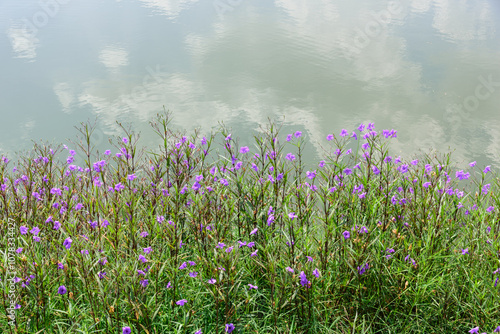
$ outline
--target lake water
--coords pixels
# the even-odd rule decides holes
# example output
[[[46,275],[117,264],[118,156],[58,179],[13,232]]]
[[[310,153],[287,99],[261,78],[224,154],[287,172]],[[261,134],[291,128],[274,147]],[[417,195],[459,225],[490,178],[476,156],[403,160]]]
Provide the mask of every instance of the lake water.
[[[271,119],[285,117],[284,134],[300,129],[308,136],[316,153],[328,133],[355,128],[362,122],[374,121],[377,128],[398,129],[398,139],[393,142],[393,149],[406,157],[420,149],[455,149],[455,160],[463,164],[473,161],[500,167],[500,2],[496,0],[415,0],[407,1],[273,0],[49,0],[45,1],[3,0],[0,5],[0,155],[32,147],[31,140],[45,140],[66,143],[77,134],[74,124],[99,117],[95,140],[104,149],[107,136],[121,134],[115,120],[132,123],[135,129],[142,132],[142,145],[155,145],[154,136],[147,122],[164,107],[173,113],[173,123],[177,128],[209,130],[221,121],[233,128],[233,134],[242,137],[242,143],[249,143],[252,133]]]

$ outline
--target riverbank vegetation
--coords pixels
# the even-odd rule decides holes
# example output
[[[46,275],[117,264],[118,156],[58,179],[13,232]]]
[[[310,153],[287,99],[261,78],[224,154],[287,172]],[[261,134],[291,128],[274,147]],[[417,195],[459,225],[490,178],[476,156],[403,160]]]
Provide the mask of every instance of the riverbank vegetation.
[[[390,143],[397,135],[396,130],[379,130],[371,123],[349,131],[339,128],[324,139],[322,158],[316,162],[304,161],[306,138],[302,132],[284,133],[272,122],[255,136],[254,146],[240,146],[236,136],[223,127],[210,135],[185,134],[170,130],[168,114],[160,115],[151,124],[161,141],[160,149],[138,150],[138,135],[123,126],[124,136],[111,141],[107,151],[93,149],[91,124],[81,125],[82,137],[72,147],[37,144],[14,164],[5,156],[0,162],[0,229],[3,263],[0,273],[3,297],[0,315],[0,333],[467,333],[500,332],[500,284],[500,181],[492,168],[471,163],[467,169],[454,169],[451,154],[433,154],[402,158],[391,154]],[[9,316],[11,281],[15,283],[15,322]],[[9,238],[9,223],[15,225],[15,246]],[[8,257],[15,256],[15,275],[8,267]],[[84,157],[81,162],[74,161],[77,154]]]

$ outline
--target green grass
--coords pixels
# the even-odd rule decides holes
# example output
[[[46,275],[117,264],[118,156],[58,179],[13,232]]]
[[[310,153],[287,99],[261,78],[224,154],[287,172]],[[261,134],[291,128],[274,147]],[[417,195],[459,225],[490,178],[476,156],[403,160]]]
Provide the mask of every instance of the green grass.
[[[160,115],[151,124],[163,144],[149,153],[138,149],[138,135],[123,127],[126,139],[111,140],[111,156],[95,150],[90,140],[94,127],[85,123],[80,129],[82,136],[74,149],[85,158],[78,169],[66,148],[35,144],[31,152],[19,158],[15,166],[4,158],[0,163],[0,228],[3,262],[1,269],[2,307],[0,313],[0,333],[121,333],[124,326],[136,333],[226,333],[225,324],[235,324],[234,333],[466,333],[478,325],[481,332],[492,333],[500,325],[499,286],[494,286],[500,265],[499,178],[477,166],[469,168],[470,177],[459,180],[448,153],[419,156],[418,163],[387,161],[392,133],[386,139],[380,130],[366,139],[339,136],[324,142],[323,167],[304,161],[305,138],[293,136],[290,142],[273,122],[256,139],[249,153],[241,153],[235,135],[230,139],[224,127],[207,137],[205,145],[197,131],[187,138],[169,128],[169,114]],[[15,322],[8,319],[10,302],[18,305]],[[14,276],[20,279],[11,291],[10,284]],[[62,243],[69,238],[73,239],[69,250]],[[64,284],[68,292],[61,295],[57,289]],[[288,152],[295,155],[294,161],[287,159]],[[175,303],[186,298],[184,307]],[[369,143],[370,147],[363,150],[361,143]],[[195,178],[202,175],[198,189]],[[95,162],[106,160],[99,168]],[[53,228],[56,220],[61,228]],[[178,269],[185,261],[186,269]]]

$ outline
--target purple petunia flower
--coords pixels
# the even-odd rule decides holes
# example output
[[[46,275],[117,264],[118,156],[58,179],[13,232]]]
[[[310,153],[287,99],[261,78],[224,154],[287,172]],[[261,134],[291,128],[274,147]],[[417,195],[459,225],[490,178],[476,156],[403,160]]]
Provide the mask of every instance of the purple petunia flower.
[[[343,234],[344,239],[349,239],[350,237],[350,233],[349,231],[345,231],[341,234]]]
[[[301,271],[301,273],[299,275],[300,280],[300,284],[303,286],[308,286],[310,283],[310,281],[308,281],[305,273],[303,272],[305,271]]]
[[[196,278],[198,274],[198,272],[190,272],[188,275],[193,278]]]
[[[334,138],[333,134],[328,134],[326,137],[327,140],[330,141],[334,139]]]
[[[249,288],[249,290],[254,289],[258,289],[258,287],[254,285],[250,284],[248,284]]]
[[[315,277],[319,278],[319,271],[317,268],[312,271],[314,272],[312,272]]]
[[[144,263],[148,261],[147,260],[142,254],[140,256],[139,254],[138,260]]]
[[[293,218],[294,219],[298,217],[295,213],[296,212],[290,212],[288,215],[288,216],[293,222]]]
[[[23,234],[23,235],[28,233],[28,228],[24,226],[21,226],[20,229],[20,233]]]
[[[491,171],[491,167],[490,166],[486,166],[484,170],[483,171],[484,174],[489,173],[487,172]]]
[[[461,252],[462,255],[469,254],[468,252],[468,248],[464,249],[462,249]]]
[[[474,327],[476,328],[473,328],[468,332],[472,334],[474,333],[478,333],[479,331],[479,327]]]
[[[181,270],[185,269],[187,267],[187,263],[185,262],[183,262],[179,267],[178,269]]]
[[[258,230],[258,228],[253,229],[250,233],[250,235],[256,234]]]
[[[175,303],[180,306],[184,306],[184,304],[188,302],[187,301],[186,299],[183,299],[179,300]]]
[[[210,284],[215,284],[216,283],[216,279],[212,278],[213,279],[209,279],[208,282]]]
[[[72,239],[68,237],[68,238],[65,239],[63,243],[63,245],[66,249],[70,249],[72,241]]]
[[[131,328],[129,327],[123,327],[122,330],[122,334],[131,334]]]
[[[61,285],[58,289],[58,293],[61,295],[63,295],[67,293],[67,290],[65,286],[63,285]]]
[[[286,267],[286,269],[285,267],[286,271],[293,273],[294,273],[294,269],[293,269],[290,267]]]
[[[245,154],[245,153],[249,152],[249,148],[246,146],[244,146],[240,148],[240,152],[241,154]]]
[[[363,275],[369,268],[369,263],[367,263],[363,266],[358,266],[357,268],[359,275]]]
[[[307,177],[312,180],[313,179],[314,179],[316,175],[316,171],[310,172],[312,171],[307,171],[306,174]]]
[[[294,135],[295,135],[296,138],[300,138],[302,136],[302,132],[300,131],[296,131]]]
[[[225,325],[225,329],[226,333],[231,333],[235,328],[235,326],[231,323]]]

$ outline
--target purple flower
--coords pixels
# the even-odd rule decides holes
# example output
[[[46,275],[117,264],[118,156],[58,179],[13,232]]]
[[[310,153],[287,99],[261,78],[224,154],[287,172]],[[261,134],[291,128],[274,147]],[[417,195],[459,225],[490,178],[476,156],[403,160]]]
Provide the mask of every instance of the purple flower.
[[[245,154],[245,153],[249,152],[249,148],[246,146],[244,146],[240,148],[240,152],[241,154]]]
[[[197,331],[193,334],[203,334],[201,329]]]
[[[352,170],[348,168],[345,168],[343,172],[347,175],[348,175],[352,174]]]
[[[183,262],[179,267],[178,269],[181,270],[185,269],[187,267],[187,263],[185,262]]]
[[[190,266],[194,266],[197,264],[193,261],[188,261],[188,262]]]
[[[148,279],[144,279],[140,281],[140,284],[145,288],[147,287],[148,283]]]
[[[289,273],[294,273],[294,269],[293,269],[290,267],[286,267],[286,269],[285,267],[286,271],[291,272]]]
[[[470,167],[474,167],[476,165],[476,161],[474,161],[470,163],[469,164]]]
[[[187,300],[185,299],[180,299],[182,300],[178,300],[176,303],[177,305],[182,306],[186,303],[187,303]]]
[[[469,254],[468,252],[468,248],[464,249],[461,250],[462,255]]]
[[[258,289],[258,287],[254,285],[250,284],[248,284],[249,288],[249,290],[254,289]]]
[[[17,250],[16,248],[16,253],[20,254],[23,250],[23,248],[18,248]]]
[[[241,248],[241,247],[246,245],[246,242],[240,241],[238,241],[239,245],[239,248]]]
[[[235,328],[235,326],[231,323],[225,325],[225,329],[226,333],[231,333]]]
[[[319,271],[317,268],[312,271],[314,272],[312,272],[315,277],[319,278]]]
[[[298,216],[293,212],[292,212],[288,214],[288,216],[293,222],[293,219],[297,218]]]
[[[462,170],[456,172],[456,178],[458,178],[460,180],[468,179],[470,177],[470,173],[464,173],[464,171]]]
[[[139,254],[138,260],[144,263],[148,261],[147,260],[142,254],[140,256]]]
[[[428,188],[431,184],[431,182],[425,182],[423,185],[423,187]]]
[[[348,135],[348,131],[346,129],[342,129],[340,133],[340,136],[343,137],[344,137]]]
[[[127,180],[131,181],[135,179],[136,177],[135,173],[133,174],[131,174],[127,176]]]
[[[492,206],[489,207],[485,210],[488,212],[492,212],[494,209],[494,207]]]
[[[258,249],[256,250],[249,255],[252,257],[253,257],[257,255]]]
[[[369,143],[366,143],[362,144],[362,149],[367,150],[369,147],[370,149],[370,147]]]
[[[152,252],[152,248],[150,247],[146,247],[148,248],[144,248],[143,250],[145,254],[148,254]]]
[[[216,279],[212,278],[213,279],[209,279],[208,282],[210,284],[215,284],[216,283]]]
[[[63,245],[66,249],[70,249],[72,241],[72,239],[68,237],[68,238],[65,239],[63,243]]]
[[[295,160],[296,156],[291,153],[289,153],[286,155],[286,159],[290,161],[291,161]]]
[[[64,269],[64,265],[62,263],[58,263],[58,269],[64,270],[62,269]]]
[[[300,131],[296,131],[294,135],[295,135],[296,138],[300,138],[302,136],[302,132]]]
[[[225,243],[219,242],[217,246],[215,247],[217,248],[222,249],[227,245],[223,244]]]
[[[301,271],[301,273],[299,275],[300,280],[300,284],[303,286],[308,286],[310,283],[310,281],[308,281],[305,273],[303,272],[305,271]]]
[[[363,275],[369,268],[369,263],[367,263],[363,266],[358,266],[357,268],[359,275]]]
[[[122,334],[131,334],[131,328],[129,327],[123,327],[122,330]]]
[[[190,272],[188,275],[193,278],[196,278],[198,274],[197,272]]]
[[[485,174],[489,172],[490,170],[491,172],[491,167],[490,166],[486,166],[484,170],[483,169],[483,173],[485,173]]]
[[[258,228],[253,229],[250,233],[250,235],[256,234],[258,230]]]
[[[478,333],[479,331],[479,327],[474,327],[476,328],[473,328],[468,332],[472,334],[473,333]]]
[[[333,134],[328,134],[326,137],[327,140],[329,141],[333,140],[334,137]]]
[[[288,142],[292,140],[292,134],[288,134],[286,139],[287,141]]]
[[[23,235],[28,233],[28,228],[24,226],[21,226],[20,229],[20,233],[23,234]]]
[[[312,180],[316,175],[316,171],[310,172],[312,171],[307,171],[306,174],[308,178]]]
[[[65,286],[63,285],[61,285],[58,289],[58,293],[61,295],[63,295],[67,293],[67,290]]]
[[[228,253],[232,252],[234,247],[232,246],[231,246],[226,249],[226,253]]]
[[[345,231],[341,234],[343,234],[344,239],[349,239],[350,237],[350,233],[349,231]]]
[[[148,236],[149,235],[147,231],[144,231],[140,233],[140,236],[143,238]]]

